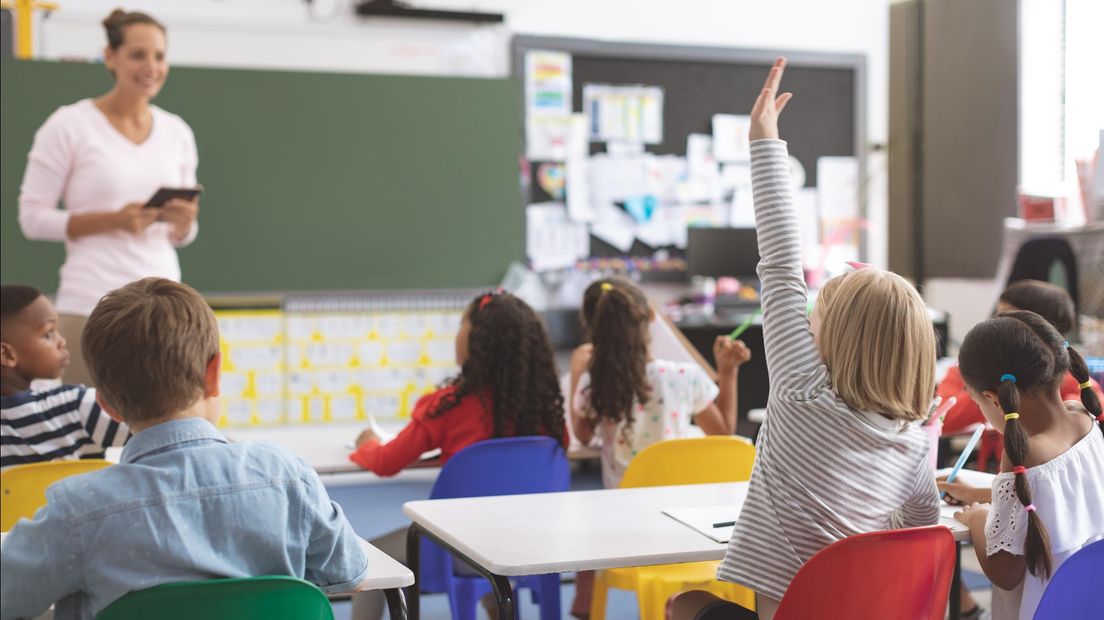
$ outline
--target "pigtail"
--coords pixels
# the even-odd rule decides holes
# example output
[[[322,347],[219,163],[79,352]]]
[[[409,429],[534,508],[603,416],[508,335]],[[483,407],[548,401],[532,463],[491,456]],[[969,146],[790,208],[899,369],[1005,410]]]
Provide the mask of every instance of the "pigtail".
[[[603,419],[615,422],[624,421],[626,432],[634,423],[633,402],[646,403],[649,397],[646,373],[649,335],[647,329],[650,313],[646,299],[640,291],[627,282],[612,279],[595,282],[588,291],[590,299],[589,310],[584,306],[584,316],[593,350],[588,370],[590,375],[589,397],[590,415],[599,420]]]
[[[1048,579],[1051,574],[1050,547],[1048,534],[1032,503],[1031,493],[1026,474],[1023,469],[1028,449],[1028,439],[1019,422],[1020,395],[1014,375],[1005,374],[1001,379],[998,395],[1001,408],[1005,412],[1004,447],[1006,453],[1016,468],[1015,489],[1018,498],[1024,506],[1028,521],[1028,526],[1025,544],[1025,553],[1028,570],[1034,575],[1041,575]]]
[[[1089,372],[1085,361],[1079,352],[1071,346],[1067,346],[1070,363],[1070,371],[1079,384],[1081,401],[1091,417],[1097,422],[1104,433],[1104,417],[1100,400],[1096,392],[1092,389]]]

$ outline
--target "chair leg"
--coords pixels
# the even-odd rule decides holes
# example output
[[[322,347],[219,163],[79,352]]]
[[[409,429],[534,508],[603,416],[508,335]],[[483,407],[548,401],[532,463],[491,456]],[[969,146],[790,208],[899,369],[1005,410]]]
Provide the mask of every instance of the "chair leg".
[[[561,620],[561,599],[560,590],[561,582],[559,573],[539,575],[539,588],[530,589],[535,601],[539,603],[541,620]]]
[[[593,580],[593,589],[590,613],[590,620],[605,620],[607,602],[608,584],[605,571],[600,570],[595,572]]]

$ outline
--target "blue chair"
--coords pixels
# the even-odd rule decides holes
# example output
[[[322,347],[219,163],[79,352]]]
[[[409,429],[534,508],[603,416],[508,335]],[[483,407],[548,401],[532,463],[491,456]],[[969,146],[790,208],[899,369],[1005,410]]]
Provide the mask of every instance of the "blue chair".
[[[1104,540],[1100,540],[1084,547],[1066,560],[1059,568],[1046,588],[1034,615],[1034,620],[1051,620],[1098,617],[1104,607],[1104,595],[1099,582],[1104,570]]]
[[[430,499],[441,499],[568,491],[570,481],[569,465],[561,445],[552,438],[540,436],[528,436],[485,440],[464,448],[444,465],[430,495]],[[420,591],[430,593],[444,592],[448,594],[453,620],[474,620],[479,598],[492,591],[489,582],[480,575],[456,574],[452,556],[434,543],[423,539],[421,543],[419,584]],[[559,620],[561,616],[560,593],[560,574],[513,577],[518,589],[529,588],[534,601],[540,606],[542,620]]]

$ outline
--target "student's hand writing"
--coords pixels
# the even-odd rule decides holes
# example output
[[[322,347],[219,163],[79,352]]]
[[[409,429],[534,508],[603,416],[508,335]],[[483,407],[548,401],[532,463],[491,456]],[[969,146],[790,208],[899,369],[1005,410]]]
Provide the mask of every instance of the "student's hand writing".
[[[751,353],[747,346],[740,340],[732,340],[728,335],[724,335],[716,337],[713,347],[713,352],[717,367],[718,372],[724,373],[737,370],[739,366],[751,359]]]
[[[981,502],[987,502],[991,501],[991,489],[972,486],[963,482],[956,481],[952,482],[946,482],[947,476],[945,475],[937,478],[937,486],[940,491],[945,492],[944,501],[952,505],[964,505]]]
[[[749,136],[750,140],[763,139],[778,139],[778,118],[784,108],[792,97],[792,93],[777,94],[781,78],[787,62],[785,58],[779,57],[772,67],[763,88],[754,105],[751,115],[751,122]]]
[[[972,526],[972,522],[976,519],[986,519],[991,505],[987,503],[971,503],[961,511],[955,513],[954,518],[965,525]]]
[[[165,203],[161,210],[161,219],[169,223],[172,227],[172,235],[175,240],[180,241],[187,237],[193,223],[196,219],[198,214],[198,199],[190,201],[180,198],[173,198]]]
[[[137,235],[142,233],[147,227],[158,219],[158,214],[156,209],[150,209],[144,208],[144,203],[130,203],[115,213],[115,227],[120,230]]]
[[[359,434],[355,443],[357,450],[365,443],[372,441],[381,442],[380,438],[370,429],[366,429]]]

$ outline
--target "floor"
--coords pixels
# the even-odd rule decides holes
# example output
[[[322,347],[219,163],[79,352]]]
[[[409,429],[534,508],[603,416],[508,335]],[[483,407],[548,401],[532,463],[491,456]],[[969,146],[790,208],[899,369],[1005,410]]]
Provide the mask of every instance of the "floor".
[[[368,540],[408,524],[401,510],[402,502],[428,498],[436,473],[435,469],[403,473],[399,478],[384,481],[374,480],[370,482],[353,474],[324,477],[332,499],[342,506],[357,533]],[[963,548],[963,568],[966,587],[983,608],[989,608],[990,584],[982,574],[972,548]],[[634,593],[625,591],[610,591],[606,616],[611,620],[627,620],[639,617]],[[421,596],[421,613],[424,620],[447,620],[451,618],[447,598],[442,594]],[[600,470],[592,464],[582,467],[576,464],[572,476],[572,490],[585,490],[601,488]],[[563,575],[561,594],[562,608],[566,619],[574,596],[572,575]],[[520,618],[537,620],[540,611],[531,601],[527,593],[519,595]],[[351,603],[334,603],[335,620],[348,620],[351,614]],[[486,618],[483,611],[479,610],[479,618]]]

